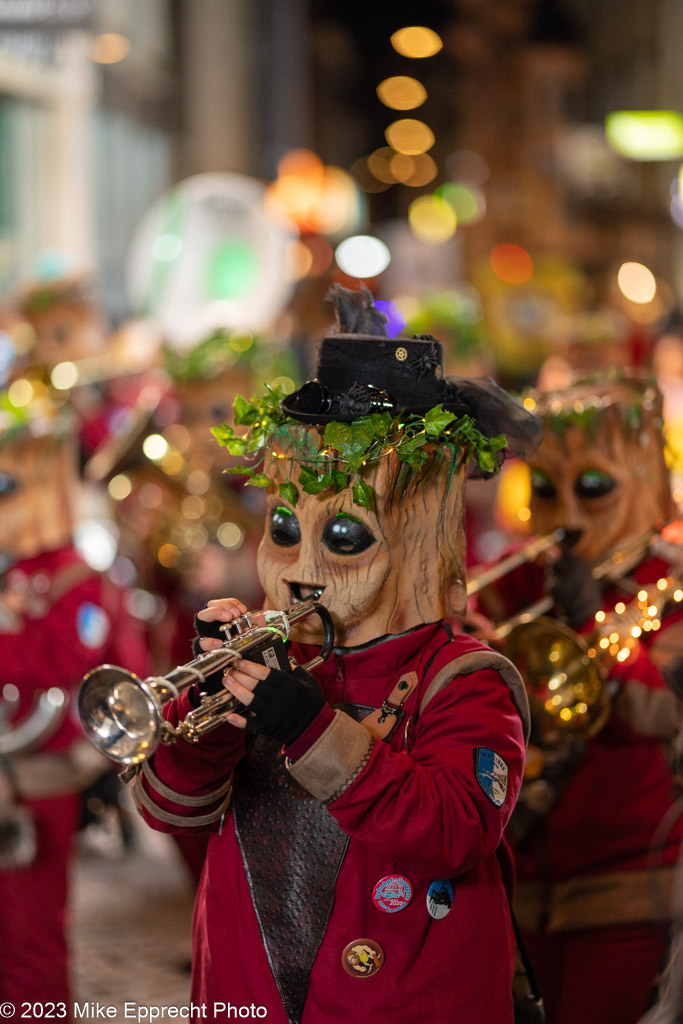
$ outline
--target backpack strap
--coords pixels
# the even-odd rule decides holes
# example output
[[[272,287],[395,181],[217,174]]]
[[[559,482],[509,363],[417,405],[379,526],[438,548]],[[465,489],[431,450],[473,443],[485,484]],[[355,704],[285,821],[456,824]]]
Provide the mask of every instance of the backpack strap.
[[[531,721],[528,698],[522,677],[512,662],[501,654],[489,649],[481,649],[468,652],[450,661],[440,668],[427,686],[420,705],[419,713],[422,714],[425,708],[434,696],[442,690],[458,675],[466,675],[483,669],[490,668],[498,672],[511,691],[511,695],[523,723],[525,744],[529,741]]]

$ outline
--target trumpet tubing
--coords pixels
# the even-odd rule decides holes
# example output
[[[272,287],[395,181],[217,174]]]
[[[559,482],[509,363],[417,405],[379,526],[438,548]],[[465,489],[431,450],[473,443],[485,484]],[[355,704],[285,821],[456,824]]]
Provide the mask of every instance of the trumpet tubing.
[[[106,664],[93,669],[83,677],[78,695],[78,711],[86,736],[99,751],[114,761],[127,765],[139,763],[152,755],[160,743],[171,744],[181,738],[188,742],[198,742],[203,735],[226,721],[228,715],[242,707],[239,701],[225,689],[213,694],[206,692],[206,680],[214,673],[228,667],[241,658],[262,651],[264,663],[289,667],[280,663],[277,648],[288,639],[291,625],[314,612],[324,624],[325,640],[319,655],[303,667],[309,671],[327,658],[334,644],[334,629],[327,609],[312,600],[298,602],[285,611],[266,611],[259,614],[265,617],[265,625],[255,625],[252,620],[255,613],[248,613],[221,628],[227,637],[222,647],[202,654],[187,664],[177,667],[166,675],[141,679],[124,668]],[[199,686],[201,700],[176,727],[162,715],[165,705],[195,684]]]

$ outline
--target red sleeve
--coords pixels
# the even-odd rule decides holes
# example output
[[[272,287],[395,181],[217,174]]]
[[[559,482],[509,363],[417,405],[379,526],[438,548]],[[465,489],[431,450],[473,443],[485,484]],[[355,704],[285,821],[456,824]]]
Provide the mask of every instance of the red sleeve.
[[[174,744],[159,746],[150,762],[151,772],[142,764],[140,780],[143,789],[155,806],[168,814],[186,819],[188,824],[175,824],[165,821],[153,809],[142,807],[144,820],[157,831],[180,834],[214,831],[220,827],[220,817],[208,824],[200,823],[195,827],[189,824],[191,818],[203,819],[210,816],[222,806],[223,794],[198,806],[183,804],[161,791],[157,781],[177,795],[204,798],[219,791],[244,753],[246,733],[226,723],[205,734],[198,743],[189,743],[180,737]],[[176,701],[170,702],[164,707],[164,717],[175,727],[192,708],[189,691],[185,691]]]
[[[497,848],[518,795],[522,779],[525,753],[522,724],[507,686],[495,671],[486,669],[459,677],[432,699],[418,721],[415,742],[409,754],[393,752],[384,742],[375,743],[367,766],[338,799],[327,805],[345,832],[398,860],[421,866],[425,874],[440,878],[464,872]],[[477,776],[485,775],[484,764],[493,752],[505,763],[508,783],[502,804],[498,807]]]

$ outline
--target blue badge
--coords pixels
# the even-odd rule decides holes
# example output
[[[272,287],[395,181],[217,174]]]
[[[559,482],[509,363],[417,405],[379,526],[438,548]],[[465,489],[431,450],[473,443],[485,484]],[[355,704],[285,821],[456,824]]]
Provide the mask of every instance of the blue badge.
[[[102,608],[90,602],[85,602],[78,609],[76,620],[78,638],[85,647],[93,649],[103,646],[109,636],[110,628],[110,621],[108,616]]]
[[[508,787],[508,767],[504,760],[492,749],[480,747],[475,749],[475,769],[477,781],[488,798],[497,807],[501,807],[506,799]]]
[[[438,920],[444,918],[450,911],[452,907],[454,895],[454,890],[453,885],[449,879],[440,879],[432,882],[429,887],[426,900],[428,912],[432,918]]]

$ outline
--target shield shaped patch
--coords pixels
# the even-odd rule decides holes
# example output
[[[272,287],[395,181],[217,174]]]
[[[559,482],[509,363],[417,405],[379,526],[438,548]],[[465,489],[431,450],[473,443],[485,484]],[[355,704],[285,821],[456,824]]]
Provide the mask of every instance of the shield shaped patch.
[[[501,807],[505,801],[508,789],[508,765],[493,749],[480,747],[475,749],[475,772],[478,783],[490,801],[497,807]]]

